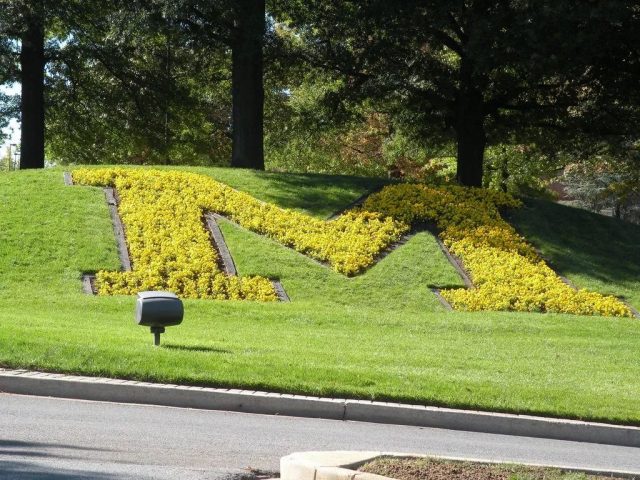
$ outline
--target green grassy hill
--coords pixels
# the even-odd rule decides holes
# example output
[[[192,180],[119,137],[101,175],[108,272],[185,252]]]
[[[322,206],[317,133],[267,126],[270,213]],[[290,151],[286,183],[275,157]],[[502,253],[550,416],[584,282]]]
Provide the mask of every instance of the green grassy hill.
[[[222,228],[241,275],[256,274],[280,278],[293,302],[268,304],[254,302],[187,300],[184,324],[167,330],[161,348],[154,348],[148,330],[133,324],[134,297],[94,297],[81,293],[81,272],[118,268],[119,262],[109,216],[101,189],[63,185],[61,169],[36,172],[0,173],[0,365],[6,366],[191,384],[242,387],[307,394],[394,400],[446,406],[549,415],[640,424],[640,406],[636,400],[640,387],[640,324],[638,320],[503,312],[446,312],[429,289],[463,285],[429,233],[420,233],[359,277],[347,278],[270,240],[224,222]],[[525,208],[511,213],[510,218],[560,271],[580,286],[625,296],[637,309],[640,305],[640,228],[595,215],[543,202],[528,202]],[[379,181],[364,178],[262,173],[224,169],[189,169],[201,172],[264,200],[326,218],[367,191],[380,186]]]
[[[578,286],[603,293],[621,296],[637,309],[640,309],[640,226],[590,212],[549,202],[537,200],[527,200],[523,208],[512,212],[509,217],[513,225],[532,243],[539,249],[552,266]]]

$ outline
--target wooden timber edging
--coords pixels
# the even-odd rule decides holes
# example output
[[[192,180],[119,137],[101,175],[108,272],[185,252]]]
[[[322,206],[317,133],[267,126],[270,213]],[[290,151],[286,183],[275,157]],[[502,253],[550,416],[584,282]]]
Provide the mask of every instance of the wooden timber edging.
[[[94,274],[82,274],[82,281],[83,293],[90,295],[94,295],[98,293],[95,285],[95,281],[96,277]]]
[[[461,261],[457,256],[453,255],[450,251],[435,232],[430,229],[428,229],[435,239],[440,249],[450,263],[452,265],[463,280],[465,284],[466,288],[474,288],[474,287],[469,274],[466,271]]]
[[[213,247],[218,252],[219,266],[227,275],[237,275],[237,270],[234,262],[217,222],[220,215],[211,212],[204,214],[204,218],[206,225],[211,237],[211,242]]]
[[[131,271],[132,267],[125,235],[124,226],[118,211],[118,203],[114,188],[110,187],[104,188],[105,197],[107,201],[118,246],[118,250],[123,270],[126,271]]]
[[[232,256],[217,222],[222,219],[231,221],[225,217],[217,213],[209,212],[204,215],[205,223],[210,234],[213,247],[218,252],[218,256],[221,269],[228,275],[237,276],[237,270]],[[283,302],[289,302],[290,299],[280,281],[271,279],[271,282],[279,300]]]
[[[290,298],[286,292],[282,284],[279,280],[271,280],[273,286],[277,296],[280,301],[285,302],[290,302]]]
[[[617,297],[619,301],[620,301],[624,303],[630,310],[634,317],[640,319],[640,312],[631,305],[624,299]]]
[[[435,295],[437,299],[444,308],[448,311],[452,311],[454,310],[452,306],[442,295],[439,289],[435,288],[430,288],[431,292]]]

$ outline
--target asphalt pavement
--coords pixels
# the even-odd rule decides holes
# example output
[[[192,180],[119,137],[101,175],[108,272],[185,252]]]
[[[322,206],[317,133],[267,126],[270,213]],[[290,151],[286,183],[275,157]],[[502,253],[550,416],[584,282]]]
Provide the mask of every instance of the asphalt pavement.
[[[199,410],[0,394],[0,478],[25,480],[136,479],[211,479],[268,478],[277,473],[280,457],[296,451],[317,450],[369,450],[417,453],[586,468],[640,472],[640,448],[623,447],[428,428]]]

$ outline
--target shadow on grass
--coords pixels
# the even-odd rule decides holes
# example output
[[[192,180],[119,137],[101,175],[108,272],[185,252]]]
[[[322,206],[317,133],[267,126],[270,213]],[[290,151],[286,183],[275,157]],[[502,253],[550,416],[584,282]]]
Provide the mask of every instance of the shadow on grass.
[[[328,217],[334,213],[339,211],[367,192],[376,190],[387,184],[396,183],[397,180],[378,177],[366,177],[346,175],[337,175],[314,173],[289,173],[233,168],[221,168],[213,170],[208,168],[195,167],[154,165],[147,168],[154,168],[187,171],[191,171],[209,176],[232,187],[248,193],[264,201],[274,203],[283,208],[302,210],[319,217]]]
[[[433,282],[429,283],[425,283],[424,286],[430,289],[445,290],[459,289],[463,289],[468,288],[464,284],[442,283]]]
[[[266,191],[269,198],[283,208],[300,209],[312,212],[321,212],[327,216],[342,209],[362,195],[369,191],[375,190],[391,182],[388,179],[350,176],[341,176],[317,174],[298,174],[267,172],[254,172],[255,176],[266,182]]]
[[[214,353],[228,354],[233,353],[232,351],[225,349],[218,348],[200,345],[185,345],[167,344],[163,344],[162,347],[170,350],[185,351],[193,352]]]
[[[549,202],[527,199],[523,208],[510,213],[507,218],[525,237],[541,250],[544,256],[556,270],[565,275],[576,274],[582,275],[612,284],[635,283],[640,280],[640,226],[590,212]]]

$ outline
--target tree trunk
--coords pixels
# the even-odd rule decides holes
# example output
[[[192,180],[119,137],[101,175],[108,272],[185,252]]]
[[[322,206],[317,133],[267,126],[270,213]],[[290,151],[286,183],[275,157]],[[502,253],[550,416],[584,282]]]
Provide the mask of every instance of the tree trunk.
[[[484,151],[486,143],[486,136],[484,128],[484,104],[482,93],[474,84],[474,64],[468,57],[462,57],[459,74],[460,86],[456,100],[455,113],[455,128],[457,139],[457,173],[456,177],[459,184],[466,186],[481,187],[483,178]]]
[[[232,154],[231,166],[264,170],[263,131],[263,106],[264,102],[263,79],[263,40],[265,25],[265,0],[235,0],[235,29],[232,47]]]
[[[21,135],[20,158],[20,169],[44,168],[45,124],[44,89],[44,69],[45,65],[44,46],[44,16],[42,10],[38,10],[34,7],[35,11],[31,10],[25,13],[25,30],[22,35],[20,59],[21,69]]]
[[[502,191],[506,193],[508,190],[508,181],[510,177],[508,159],[507,161],[506,157],[501,165],[501,175],[500,186]]]
[[[484,126],[483,102],[481,93],[473,89],[461,91],[457,101],[456,110],[457,160],[457,182],[465,186],[482,187],[484,152],[486,144],[486,137]]]
[[[622,218],[621,209],[621,203],[617,202],[616,201],[614,208],[614,214],[615,218],[620,219]]]

